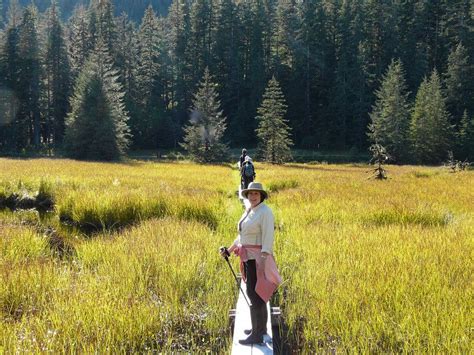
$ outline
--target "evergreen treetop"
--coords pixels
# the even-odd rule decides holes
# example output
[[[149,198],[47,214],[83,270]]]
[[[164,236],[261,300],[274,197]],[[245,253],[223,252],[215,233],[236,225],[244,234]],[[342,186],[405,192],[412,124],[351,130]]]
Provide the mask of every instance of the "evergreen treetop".
[[[285,118],[287,106],[285,102],[285,99],[278,82],[275,77],[272,77],[263,95],[262,103],[257,110],[258,114],[256,118],[258,122],[257,135],[259,139],[259,153],[265,161],[273,163],[280,164],[291,159],[291,153],[290,148],[293,144],[290,135],[290,129]]]
[[[442,162],[446,158],[448,150],[451,148],[452,136],[452,127],[449,122],[449,114],[446,109],[445,100],[441,88],[441,83],[439,75],[437,71],[433,70],[431,76],[423,81],[417,93],[410,128],[410,135],[413,154],[416,161],[434,163]]]
[[[130,135],[127,123],[128,117],[123,101],[123,91],[117,76],[117,71],[113,69],[110,56],[104,41],[99,40],[96,48],[81,72],[76,83],[71,104],[71,111],[68,116],[65,144],[66,150],[71,157],[80,159],[115,160],[124,154],[129,144]]]
[[[392,61],[382,79],[381,87],[376,91],[376,102],[370,114],[371,121],[368,134],[372,142],[380,144],[385,147],[390,154],[392,158],[399,162],[405,160],[408,155],[408,134],[410,115],[410,107],[407,89],[404,76],[404,71],[401,62],[397,61]]]
[[[190,122],[184,129],[185,136],[184,141],[181,145],[190,155],[195,160],[201,162],[212,162],[221,161],[226,158],[227,152],[227,145],[221,141],[226,128],[226,120],[220,107],[220,103],[216,89],[208,68],[205,68],[204,75],[197,91],[194,97],[190,115]]]

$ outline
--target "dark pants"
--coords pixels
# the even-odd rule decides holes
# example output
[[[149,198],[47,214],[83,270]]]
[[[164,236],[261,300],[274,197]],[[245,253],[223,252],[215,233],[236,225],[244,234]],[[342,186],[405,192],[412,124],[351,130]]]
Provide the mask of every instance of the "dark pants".
[[[253,177],[249,177],[243,176],[242,179],[242,189],[247,189],[247,188],[250,183],[251,181],[252,183],[254,179]]]
[[[245,268],[246,280],[246,284],[247,294],[249,299],[252,304],[250,307],[251,320],[252,324],[252,334],[259,335],[264,335],[266,332],[266,326],[268,315],[266,304],[255,291],[256,282],[257,282],[256,264],[256,260],[249,260],[244,263]]]

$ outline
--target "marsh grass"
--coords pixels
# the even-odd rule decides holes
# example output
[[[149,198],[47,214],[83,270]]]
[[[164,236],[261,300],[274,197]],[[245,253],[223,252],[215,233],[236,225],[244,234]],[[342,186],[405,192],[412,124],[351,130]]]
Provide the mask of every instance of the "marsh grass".
[[[447,225],[451,222],[453,217],[449,212],[443,213],[438,213],[435,211],[425,211],[383,210],[381,211],[372,213],[366,216],[363,222],[369,225],[383,226],[384,225],[400,225],[404,226],[409,225],[418,225],[428,227],[442,227]]]
[[[272,181],[267,183],[266,187],[268,191],[273,193],[276,192],[287,189],[294,188],[298,187],[299,183],[295,180],[282,180],[278,181]]]
[[[428,178],[436,176],[440,174],[440,172],[438,171],[413,171],[412,173],[414,177],[419,178]]]
[[[63,352],[97,353],[144,352],[179,353],[227,353],[230,345],[227,315],[237,296],[229,271],[216,252],[220,245],[228,245],[235,237],[235,224],[243,211],[234,193],[238,184],[238,172],[226,166],[200,166],[184,162],[107,164],[75,162],[66,160],[37,160],[25,161],[0,159],[0,198],[25,191],[31,196],[44,195],[54,199],[55,209],[47,219],[35,210],[0,210],[0,352],[12,353]],[[390,181],[366,181],[366,165],[308,165],[275,166],[256,163],[258,178],[270,191],[269,204],[277,217],[275,256],[284,280],[272,303],[282,308],[285,327],[282,336],[296,353],[354,352],[363,353],[421,352],[426,353],[468,353],[472,349],[474,249],[473,173],[469,171],[451,174],[438,168],[390,167]],[[95,234],[85,233],[91,227]]]

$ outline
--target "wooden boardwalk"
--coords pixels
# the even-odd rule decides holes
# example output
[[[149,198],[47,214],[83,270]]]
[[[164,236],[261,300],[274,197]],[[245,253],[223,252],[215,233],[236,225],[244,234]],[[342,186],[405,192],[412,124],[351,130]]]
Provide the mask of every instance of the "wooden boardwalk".
[[[267,303],[268,318],[267,323],[267,333],[264,337],[264,343],[252,345],[241,345],[237,340],[244,339],[249,335],[245,335],[244,330],[251,328],[250,311],[248,306],[241,292],[239,292],[239,296],[236,307],[232,349],[231,354],[234,355],[246,355],[269,354],[273,354],[273,345],[272,324],[271,319],[272,317],[270,305],[271,304]],[[244,292],[246,292],[246,284],[242,280],[241,285]]]
[[[249,208],[250,208],[250,201],[249,203],[248,199],[244,198],[241,193],[242,190],[241,187],[239,187],[238,194],[239,199],[246,210]]]

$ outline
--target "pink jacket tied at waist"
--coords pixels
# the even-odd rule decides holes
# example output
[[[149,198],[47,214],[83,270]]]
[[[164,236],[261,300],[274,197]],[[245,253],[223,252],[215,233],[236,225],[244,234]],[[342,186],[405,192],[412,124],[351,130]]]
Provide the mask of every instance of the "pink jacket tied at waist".
[[[256,258],[256,263],[257,281],[255,289],[256,292],[263,301],[268,302],[277,287],[281,284],[282,280],[277,268],[273,255],[269,254],[266,259],[265,264],[265,271],[262,267],[262,258]],[[239,244],[234,250],[234,253],[240,257],[240,269],[244,282],[246,278],[244,267],[244,262],[248,261],[247,250],[251,249],[253,251],[261,251],[261,245],[243,245]]]

